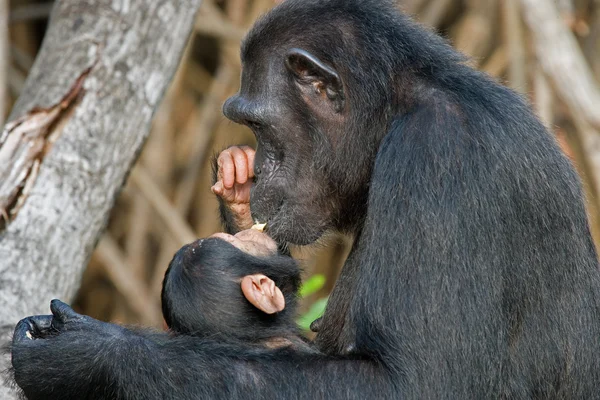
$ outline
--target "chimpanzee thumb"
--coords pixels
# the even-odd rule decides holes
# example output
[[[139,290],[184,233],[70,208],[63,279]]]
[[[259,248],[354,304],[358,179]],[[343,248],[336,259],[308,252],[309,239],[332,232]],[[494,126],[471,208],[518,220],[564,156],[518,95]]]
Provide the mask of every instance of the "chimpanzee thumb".
[[[54,317],[53,320],[53,325],[55,325],[54,322],[66,323],[72,320],[79,319],[82,317],[74,311],[70,306],[63,302],[57,299],[53,299],[50,304],[50,309]]]
[[[320,331],[322,326],[323,319],[324,318],[320,317],[316,319],[310,324],[310,330],[315,333]]]

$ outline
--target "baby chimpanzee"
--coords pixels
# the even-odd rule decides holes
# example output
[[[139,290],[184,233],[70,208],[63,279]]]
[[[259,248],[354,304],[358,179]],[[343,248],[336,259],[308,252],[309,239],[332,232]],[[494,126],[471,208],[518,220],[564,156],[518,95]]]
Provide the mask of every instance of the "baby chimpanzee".
[[[250,229],[239,233],[234,236],[220,233],[184,246],[175,255],[168,268],[163,282],[162,299],[162,309],[166,324],[174,333],[246,342],[269,347],[288,345],[304,348],[309,347],[300,336],[294,320],[296,308],[296,297],[300,282],[300,271],[298,265],[289,257],[277,257],[277,246],[273,240],[261,232]]]

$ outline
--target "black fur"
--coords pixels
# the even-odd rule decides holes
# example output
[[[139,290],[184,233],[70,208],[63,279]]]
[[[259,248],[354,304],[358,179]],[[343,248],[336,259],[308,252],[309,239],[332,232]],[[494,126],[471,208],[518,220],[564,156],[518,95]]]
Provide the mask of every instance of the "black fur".
[[[244,67],[241,93],[225,105],[226,116],[252,126],[258,138],[257,161],[275,167],[258,177],[251,199],[252,213],[269,220],[270,232],[280,241],[308,243],[328,229],[351,231],[356,237],[352,252],[332,294],[317,339],[317,346],[328,355],[233,346],[192,337],[168,339],[130,331],[77,315],[70,310],[53,314],[60,324],[59,335],[27,341],[24,334],[31,318],[18,325],[13,346],[13,361],[17,381],[32,398],[78,398],[85,393],[93,398],[297,398],[484,399],[488,398],[589,399],[600,398],[600,287],[598,261],[589,231],[579,179],[553,139],[519,96],[463,64],[462,57],[436,36],[413,23],[384,0],[288,0],[264,18],[250,32],[242,52]],[[339,73],[344,83],[344,107],[328,108],[326,99],[321,107],[313,107],[304,85],[285,71],[284,58],[290,48],[302,48]]]
[[[267,258],[257,258],[243,252],[221,239],[210,238],[197,241],[182,248],[176,253],[167,270],[163,281],[162,298],[163,315],[169,328],[175,333],[229,341],[238,340],[260,344],[268,339],[289,337],[299,335],[294,320],[296,312],[297,294],[300,283],[300,271],[297,264],[291,257],[275,256]],[[274,281],[285,297],[286,307],[281,312],[269,315],[258,309],[248,302],[241,292],[240,285],[241,277],[258,273],[265,274]]]

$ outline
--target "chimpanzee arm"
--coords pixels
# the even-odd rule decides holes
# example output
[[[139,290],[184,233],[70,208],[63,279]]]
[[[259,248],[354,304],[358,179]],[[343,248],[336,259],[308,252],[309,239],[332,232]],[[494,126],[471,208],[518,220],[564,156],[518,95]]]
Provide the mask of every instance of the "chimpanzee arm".
[[[187,336],[172,337],[162,333],[137,332],[77,314],[67,305],[55,300],[51,306],[54,316],[30,317],[20,322],[16,329],[12,352],[16,381],[29,399],[53,398],[70,399],[177,399],[314,398],[371,398],[374,394],[378,398],[393,398],[387,376],[375,362],[357,358],[338,358],[312,353],[303,353],[290,349],[253,349],[242,344],[224,344]]]
[[[224,201],[221,197],[217,196],[219,204],[219,211],[224,230],[227,233],[231,234],[235,234],[241,231],[241,230],[237,225],[231,211],[227,206]]]

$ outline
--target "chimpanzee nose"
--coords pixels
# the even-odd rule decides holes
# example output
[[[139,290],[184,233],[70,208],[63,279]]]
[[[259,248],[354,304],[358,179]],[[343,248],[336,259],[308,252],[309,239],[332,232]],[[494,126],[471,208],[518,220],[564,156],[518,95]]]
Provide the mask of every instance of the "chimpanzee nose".
[[[225,117],[236,123],[242,123],[241,119],[239,115],[239,108],[240,108],[239,104],[240,100],[238,95],[234,95],[226,100],[223,106],[223,113]]]
[[[230,120],[239,124],[243,124],[248,126],[251,128],[256,128],[262,125],[264,121],[264,106],[254,99],[250,99],[240,94],[237,94],[227,99],[223,106],[223,114]]]

